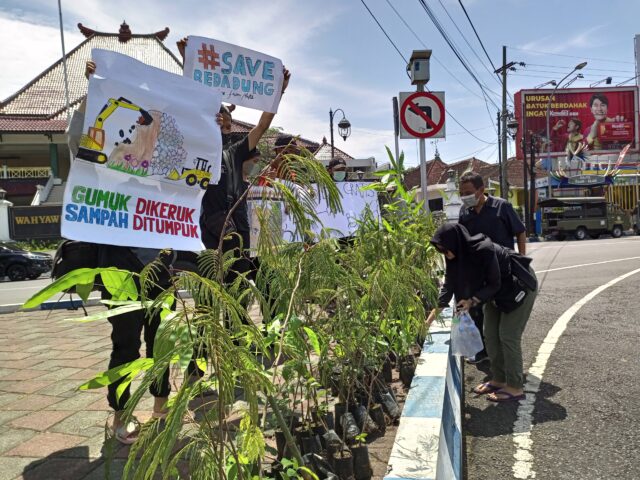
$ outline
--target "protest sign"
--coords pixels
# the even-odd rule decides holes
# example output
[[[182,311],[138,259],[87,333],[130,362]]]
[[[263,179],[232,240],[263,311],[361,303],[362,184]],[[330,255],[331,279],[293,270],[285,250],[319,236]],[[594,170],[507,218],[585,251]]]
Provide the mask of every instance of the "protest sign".
[[[184,75],[198,82],[222,93],[222,101],[267,112],[276,113],[280,102],[283,77],[283,66],[281,60],[268,55],[217,40],[189,35],[185,53],[184,70]]]
[[[376,218],[380,218],[380,212],[377,193],[371,190],[363,191],[362,187],[370,185],[372,182],[337,182],[336,185],[340,192],[343,211],[335,214],[331,213],[325,198],[320,196],[315,191],[316,205],[315,210],[320,222],[315,222],[312,226],[312,231],[319,235],[324,228],[326,235],[333,238],[347,237],[354,234],[358,227],[357,222],[368,208]],[[302,240],[296,231],[296,225],[292,217],[283,211],[282,202],[265,194],[264,187],[253,187],[248,200],[250,214],[251,236],[251,249],[257,248],[257,243],[260,233],[260,224],[257,219],[261,212],[269,209],[272,214],[269,219],[281,218],[282,226],[281,230],[283,240],[289,242]]]
[[[219,93],[196,84],[182,77],[144,64],[124,55],[102,50],[93,50],[92,57],[98,68],[90,80],[83,133],[77,155],[72,164],[64,196],[62,227],[62,235],[70,239],[125,246],[190,250],[202,250],[199,223],[201,198],[208,184],[219,180],[222,147],[220,130],[214,118],[221,102]]]

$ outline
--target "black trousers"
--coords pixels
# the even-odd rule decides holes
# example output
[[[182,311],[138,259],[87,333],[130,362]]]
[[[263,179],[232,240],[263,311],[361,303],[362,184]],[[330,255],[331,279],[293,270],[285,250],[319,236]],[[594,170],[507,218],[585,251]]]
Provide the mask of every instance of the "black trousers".
[[[112,326],[112,350],[108,368],[111,369],[135,360],[140,357],[141,335],[144,331],[144,338],[147,358],[153,358],[153,350],[155,337],[160,323],[159,315],[148,318],[144,309],[111,317],[109,321]],[[140,272],[143,265],[128,247],[102,246],[100,254],[100,266],[111,266],[134,272]],[[122,379],[109,385],[107,397],[110,407],[117,411],[123,410],[130,397],[130,386],[126,388],[118,400],[116,393],[118,386],[122,383]],[[155,397],[166,397],[170,394],[169,371],[167,368],[160,382],[154,382],[150,388],[150,393]],[[111,299],[110,293],[103,289],[102,294],[102,299]],[[160,287],[149,293],[149,297],[157,296],[160,292]],[[158,283],[163,285],[163,275],[161,274]],[[136,278],[136,285],[140,291],[139,283]]]
[[[476,354],[476,357],[487,356],[486,345],[484,330],[484,314],[482,305],[471,308],[469,311],[469,313],[480,333],[482,338],[483,346],[482,350]]]

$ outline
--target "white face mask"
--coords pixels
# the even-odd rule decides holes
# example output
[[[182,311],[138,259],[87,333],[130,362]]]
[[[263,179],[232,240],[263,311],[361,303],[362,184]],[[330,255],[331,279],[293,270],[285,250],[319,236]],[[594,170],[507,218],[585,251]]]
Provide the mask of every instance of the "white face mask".
[[[333,171],[333,176],[334,180],[340,182],[345,180],[346,176],[346,172],[344,171],[335,171],[334,173]]]
[[[460,197],[464,207],[466,208],[470,208],[474,207],[478,204],[479,200],[474,193],[470,195],[462,196]]]

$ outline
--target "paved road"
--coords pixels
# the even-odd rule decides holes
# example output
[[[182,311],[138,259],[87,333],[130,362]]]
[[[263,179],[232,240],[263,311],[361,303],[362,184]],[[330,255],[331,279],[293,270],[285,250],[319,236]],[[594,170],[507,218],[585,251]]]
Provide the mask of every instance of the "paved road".
[[[22,304],[34,294],[52,282],[49,274],[45,274],[36,280],[16,281],[0,281],[0,306],[5,305]],[[99,298],[100,294],[97,292],[92,292],[91,297]],[[61,296],[57,295],[51,298],[51,301],[57,301]],[[61,300],[68,300],[70,296],[66,295]],[[79,298],[75,294],[74,299]]]
[[[548,242],[529,245],[542,287],[523,339],[524,370],[539,373],[544,362],[534,360],[548,358],[536,394],[529,394],[531,415],[527,415],[527,403],[518,407],[513,404],[495,405],[467,393],[465,414],[467,475],[468,480],[527,478],[562,480],[640,479],[640,387],[637,382],[640,377],[639,345],[640,333],[638,290],[640,283],[640,271],[598,292],[578,309],[574,305],[596,289],[621,276],[640,268],[640,237],[628,237],[617,240],[611,239],[580,242]],[[464,378],[467,390],[486,378],[484,372],[467,365]],[[567,323],[557,341],[546,336],[561,316]],[[537,377],[531,374],[528,387],[536,387]]]

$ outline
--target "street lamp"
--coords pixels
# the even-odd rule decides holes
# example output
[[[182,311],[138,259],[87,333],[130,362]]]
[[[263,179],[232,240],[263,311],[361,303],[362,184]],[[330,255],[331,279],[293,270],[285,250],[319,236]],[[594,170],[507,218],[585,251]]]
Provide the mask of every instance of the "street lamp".
[[[339,108],[334,111],[330,108],[330,122],[331,144],[331,159],[333,160],[335,156],[334,137],[334,127],[333,129],[334,115],[339,112],[343,113],[342,114],[342,119],[338,123],[338,129],[339,135],[343,138],[344,142],[350,136],[351,132],[351,126],[350,122],[346,119],[345,114],[343,110]]]
[[[584,75],[580,73],[578,73],[578,74],[567,82],[564,86],[564,88],[568,88],[571,85],[577,80],[580,79],[584,79]]]
[[[582,62],[574,67],[574,69],[558,82],[549,97],[546,114],[546,126],[547,148],[547,155],[549,159],[551,155],[550,125],[550,119],[551,103],[555,93],[559,86],[570,76],[575,72],[584,68],[587,64],[587,62]]]

